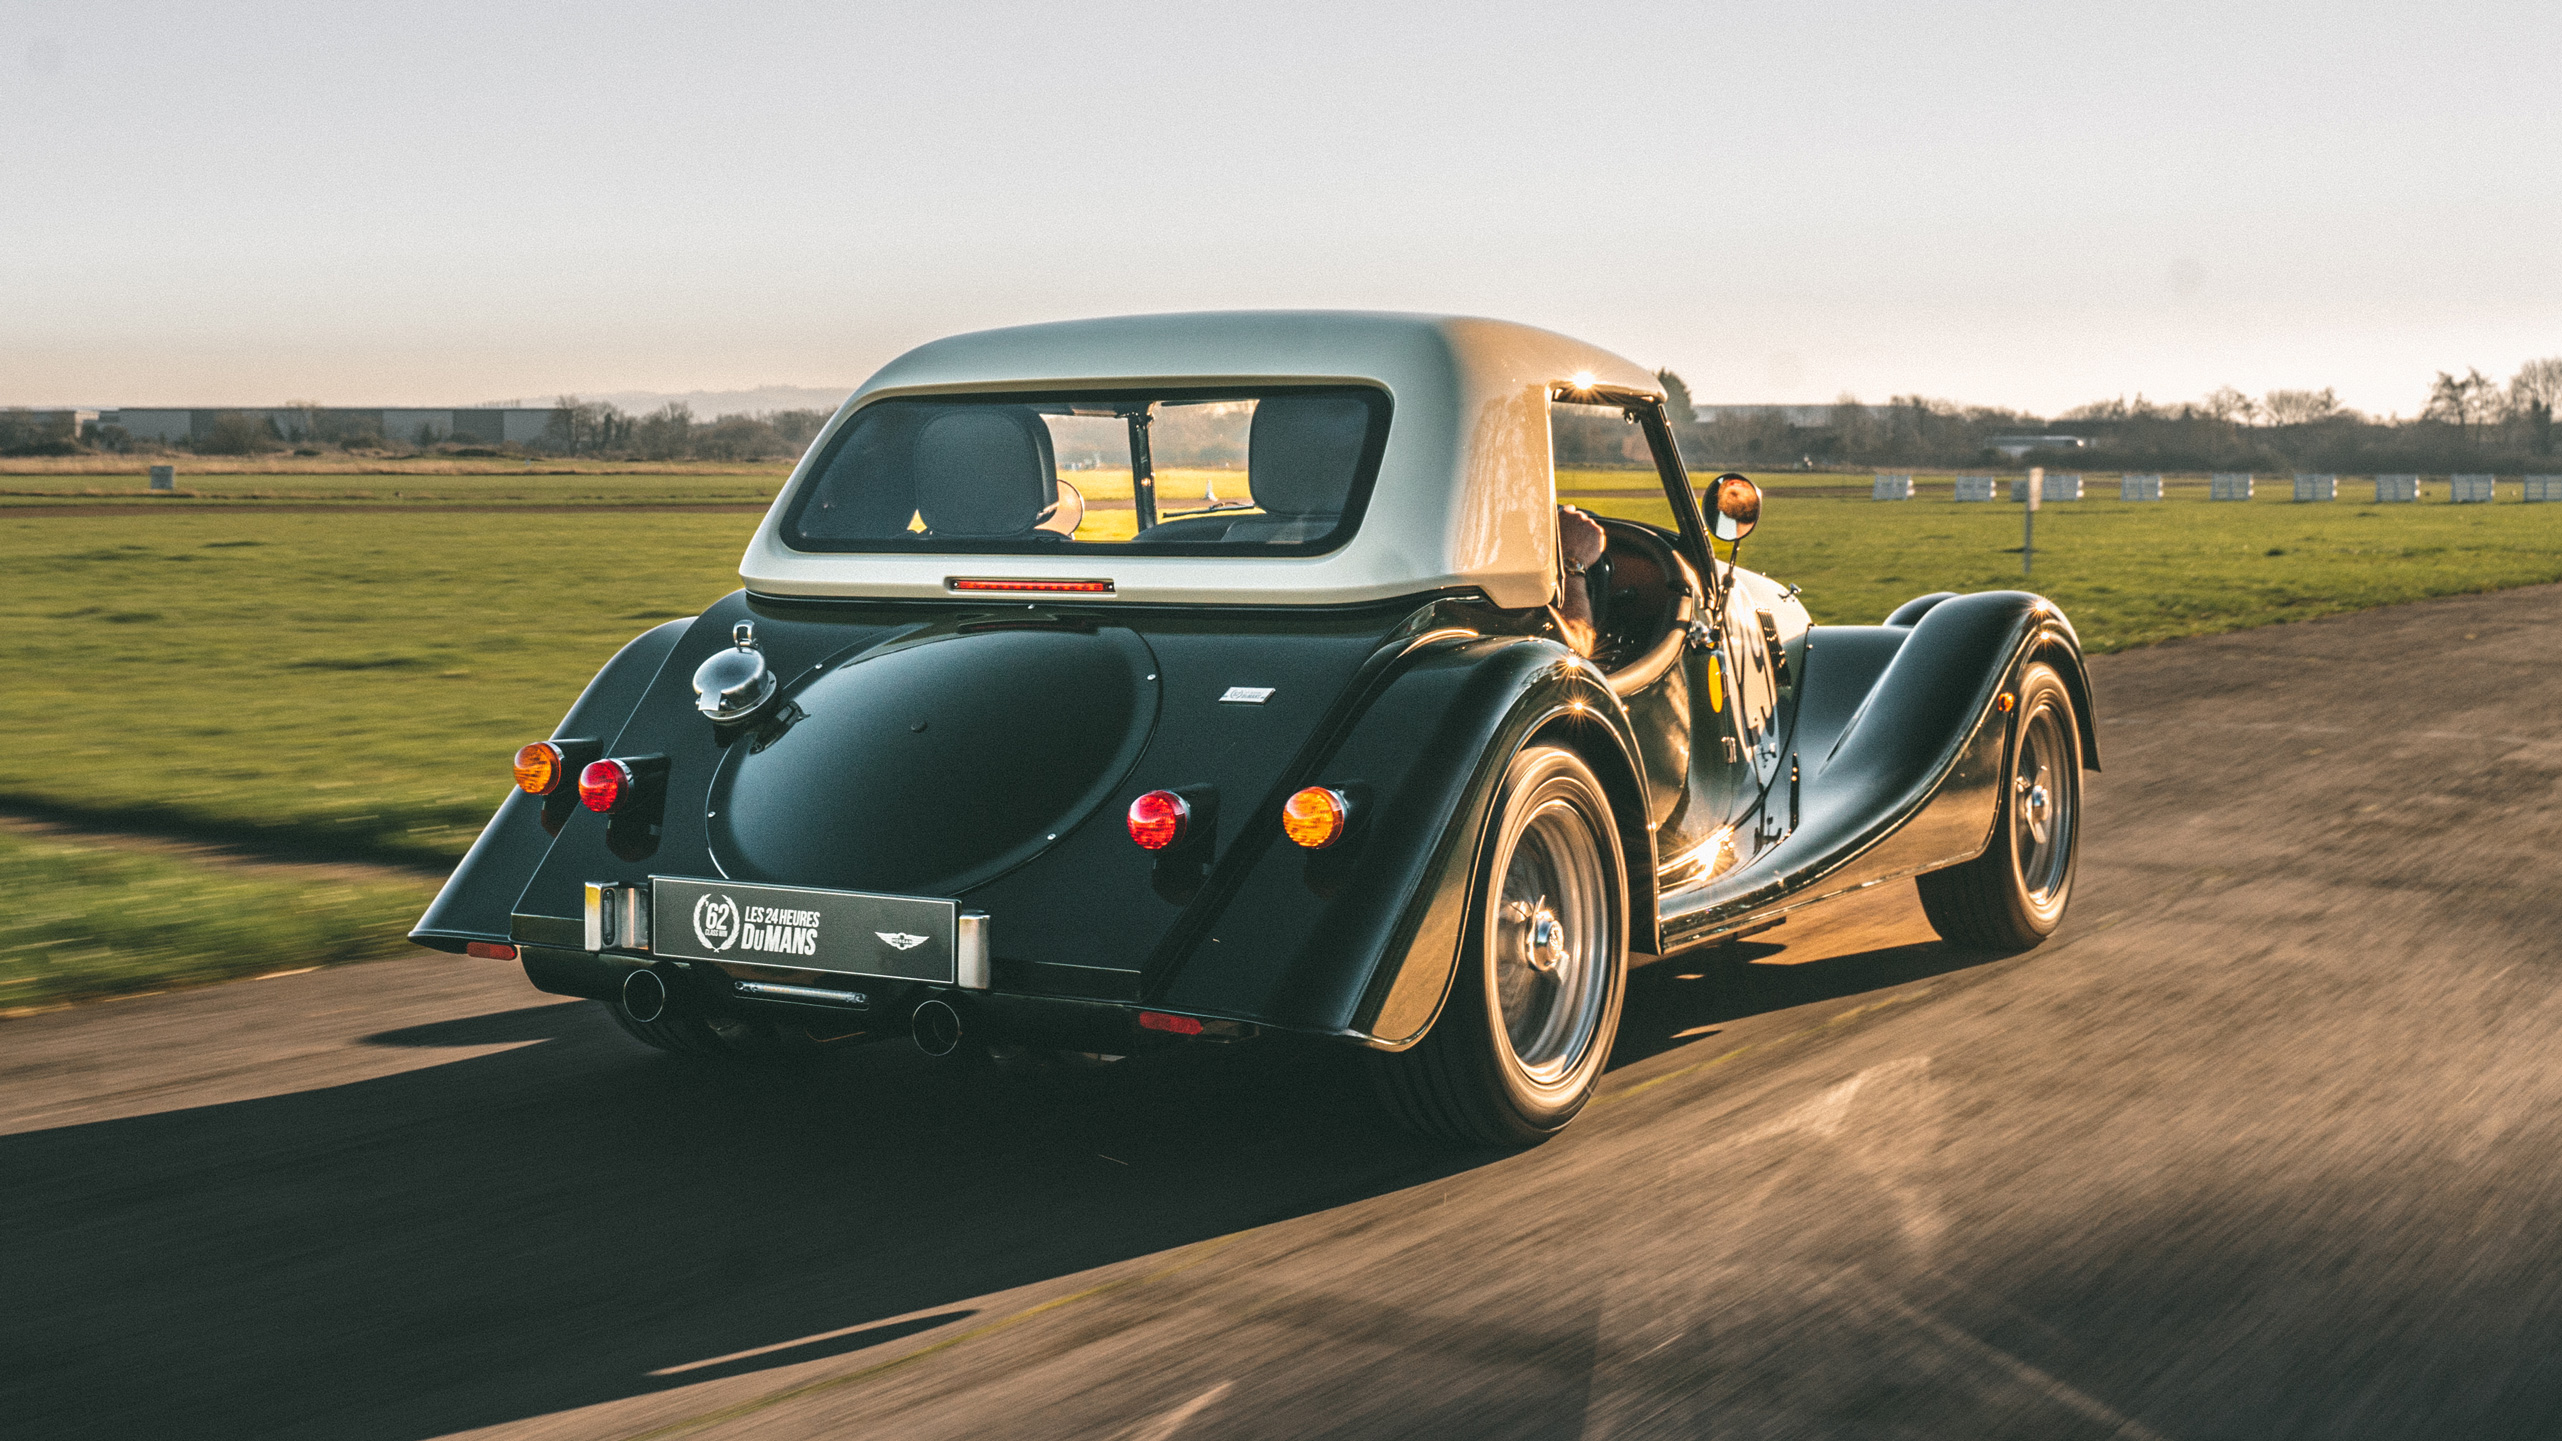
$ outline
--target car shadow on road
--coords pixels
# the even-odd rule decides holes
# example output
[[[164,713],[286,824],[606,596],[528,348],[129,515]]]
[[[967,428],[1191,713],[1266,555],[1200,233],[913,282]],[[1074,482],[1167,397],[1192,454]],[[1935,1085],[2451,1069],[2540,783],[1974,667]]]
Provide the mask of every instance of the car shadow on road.
[[[1449,1175],[1490,1159],[1435,1150],[1378,1124],[1352,1056],[1276,1045],[1188,1048],[1089,1073],[1024,1081],[880,1046],[815,1068],[776,1073],[706,1071],[642,1050],[593,1003],[557,1003],[379,1033],[385,1047],[511,1047],[340,1086],[0,1138],[0,1265],[15,1302],[0,1312],[0,1409],[23,1434],[426,1438],[965,1328],[975,1299]]]
[[[1935,941],[1876,948],[1793,964],[1772,964],[1769,959],[1784,954],[1784,946],[1748,940],[1651,964],[1632,974],[1612,1064],[1613,1070],[1718,1035],[1729,1023],[1749,1017],[1890,988],[2003,960],[2002,955],[1959,948]]]

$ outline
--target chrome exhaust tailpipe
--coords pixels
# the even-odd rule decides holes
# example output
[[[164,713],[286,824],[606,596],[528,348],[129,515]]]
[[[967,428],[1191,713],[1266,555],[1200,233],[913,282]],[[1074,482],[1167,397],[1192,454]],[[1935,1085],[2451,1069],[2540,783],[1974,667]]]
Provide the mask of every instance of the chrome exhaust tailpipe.
[[[962,1038],[961,1018],[952,1007],[939,1000],[927,1000],[917,1006],[912,1017],[912,1036],[916,1045],[926,1055],[938,1058],[948,1056],[958,1048]]]
[[[652,969],[644,967],[633,970],[628,974],[621,988],[621,1003],[626,1016],[636,1023],[647,1024],[659,1020],[666,1014],[668,995],[664,982]]]

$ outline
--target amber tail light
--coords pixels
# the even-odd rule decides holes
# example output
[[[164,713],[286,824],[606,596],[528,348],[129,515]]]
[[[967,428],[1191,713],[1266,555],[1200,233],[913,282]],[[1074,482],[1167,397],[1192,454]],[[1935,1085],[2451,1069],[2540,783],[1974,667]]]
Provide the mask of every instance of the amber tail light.
[[[515,784],[527,794],[544,797],[564,795],[575,788],[581,768],[601,754],[601,745],[594,740],[556,739],[524,745],[515,755],[512,768]]]
[[[1348,830],[1352,815],[1351,801],[1343,791],[1321,786],[1309,786],[1293,794],[1283,807],[1282,826],[1285,836],[1294,843],[1307,849],[1324,849],[1339,842]]]
[[[557,790],[566,776],[567,768],[564,756],[559,748],[547,742],[539,742],[524,746],[517,752],[513,767],[514,780],[520,789],[531,795],[546,796]]]

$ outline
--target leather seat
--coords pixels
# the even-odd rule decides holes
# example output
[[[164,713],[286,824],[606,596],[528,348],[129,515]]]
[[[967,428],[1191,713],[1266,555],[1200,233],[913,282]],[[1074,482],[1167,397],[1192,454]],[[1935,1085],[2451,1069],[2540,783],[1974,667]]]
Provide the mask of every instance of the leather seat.
[[[1248,486],[1258,513],[1225,520],[1214,516],[1183,517],[1150,528],[1137,539],[1238,544],[1289,544],[1321,539],[1338,525],[1359,465],[1371,420],[1370,406],[1358,397],[1339,395],[1281,395],[1262,398],[1256,405],[1248,437]]]

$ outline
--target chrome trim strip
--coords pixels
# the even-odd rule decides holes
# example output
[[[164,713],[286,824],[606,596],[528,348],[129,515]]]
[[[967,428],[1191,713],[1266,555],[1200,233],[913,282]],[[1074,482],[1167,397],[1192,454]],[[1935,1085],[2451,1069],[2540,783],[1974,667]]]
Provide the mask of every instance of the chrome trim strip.
[[[864,993],[775,983],[738,980],[732,983],[738,994],[754,997],[809,1001],[868,1009],[868,996]]]
[[[965,911],[958,916],[954,948],[956,986],[967,989],[986,990],[992,987],[992,965],[989,934],[991,919],[985,912]]]
[[[649,882],[626,884],[618,888],[614,931],[619,939],[619,949],[646,953],[651,950],[652,932],[652,889]]]

